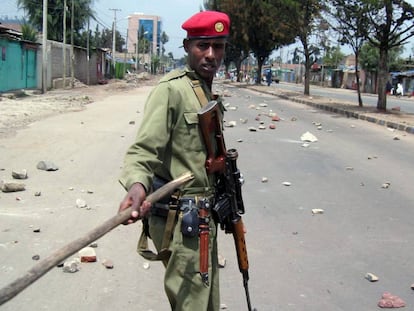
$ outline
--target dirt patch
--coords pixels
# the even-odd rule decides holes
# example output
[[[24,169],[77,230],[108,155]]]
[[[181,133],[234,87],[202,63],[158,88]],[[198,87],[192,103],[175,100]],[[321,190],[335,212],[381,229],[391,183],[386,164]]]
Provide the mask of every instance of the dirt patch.
[[[38,91],[19,91],[2,94],[0,97],[0,138],[4,138],[14,136],[17,130],[25,127],[29,124],[47,117],[62,113],[81,111],[94,102],[111,95],[122,92],[123,93],[131,91],[143,86],[155,85],[159,78],[158,76],[148,76],[139,78],[135,75],[127,75],[124,80],[108,80],[108,84],[88,86],[76,81],[74,88],[52,90],[43,95]]]

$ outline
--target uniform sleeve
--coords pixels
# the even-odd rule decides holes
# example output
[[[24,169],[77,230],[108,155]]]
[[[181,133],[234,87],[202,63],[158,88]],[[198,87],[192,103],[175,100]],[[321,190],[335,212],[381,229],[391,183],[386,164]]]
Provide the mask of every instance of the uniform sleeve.
[[[143,184],[147,191],[151,188],[154,171],[160,168],[163,162],[163,158],[171,135],[172,124],[174,117],[174,104],[177,100],[174,95],[170,87],[169,83],[160,83],[151,93],[146,102],[143,119],[134,144],[129,147],[125,156],[123,170],[119,181],[127,191],[134,183],[139,182]]]

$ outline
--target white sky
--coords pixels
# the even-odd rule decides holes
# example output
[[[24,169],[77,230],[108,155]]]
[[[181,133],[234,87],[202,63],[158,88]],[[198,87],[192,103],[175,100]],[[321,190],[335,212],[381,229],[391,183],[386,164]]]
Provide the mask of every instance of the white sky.
[[[165,46],[166,53],[172,52],[175,58],[179,58],[184,55],[184,51],[180,47],[185,36],[185,31],[181,29],[181,24],[189,17],[199,11],[203,3],[203,0],[93,0],[95,4],[93,8],[99,21],[107,28],[111,28],[115,12],[109,9],[118,9],[122,11],[117,11],[117,29],[125,38],[127,31],[127,16],[138,12],[150,15],[157,15],[162,17],[163,29],[169,37],[169,41]],[[17,0],[1,0],[0,11],[0,16],[7,16],[11,17],[18,16],[22,16],[24,12],[17,10]],[[405,45],[405,56],[412,54],[413,44],[411,39],[411,42]],[[294,46],[284,48],[282,54],[284,59],[289,52],[294,50]],[[350,53],[350,50],[342,47],[345,53]],[[414,5],[414,0],[407,0],[410,4]],[[91,25],[91,29],[95,29],[95,25]],[[41,3],[42,0],[32,0]],[[276,51],[278,56],[281,51]],[[102,31],[103,26],[99,25]]]
[[[109,9],[116,9],[122,11],[116,11],[117,17],[117,29],[126,39],[127,29],[127,19],[128,15],[139,12],[144,14],[161,16],[162,22],[162,29],[169,37],[169,41],[165,46],[166,53],[172,52],[175,58],[180,58],[184,55],[184,51],[181,47],[182,41],[186,34],[184,30],[182,30],[181,25],[188,18],[199,11],[203,3],[203,0],[93,0],[94,4],[93,8],[100,24],[99,29],[103,29],[103,25],[107,28],[112,28],[112,24],[114,17],[114,11]],[[22,16],[24,12],[17,10],[17,0],[1,0],[0,11],[0,16],[7,16],[12,19],[15,16]],[[91,29],[94,30],[96,26],[91,24]],[[42,0],[32,0],[37,2],[42,3]]]

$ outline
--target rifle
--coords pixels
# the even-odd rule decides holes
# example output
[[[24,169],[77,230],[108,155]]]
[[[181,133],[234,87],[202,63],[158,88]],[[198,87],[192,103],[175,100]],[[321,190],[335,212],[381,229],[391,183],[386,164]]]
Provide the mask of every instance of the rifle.
[[[131,211],[131,207],[130,207],[112,217],[86,234],[79,238],[64,246],[47,257],[34,266],[23,276],[17,279],[0,290],[0,305],[1,305],[14,297],[66,258],[93,242],[130,218]],[[194,178],[192,173],[188,172],[169,182],[154,192],[147,196],[146,201],[153,203],[172,193],[178,188],[190,180]]]
[[[200,127],[207,151],[206,169],[208,174],[217,173],[217,200],[213,208],[214,215],[220,224],[221,229],[228,233],[233,234],[235,245],[239,269],[243,277],[243,282],[247,303],[248,311],[252,310],[248,286],[249,274],[249,266],[244,231],[244,227],[241,215],[245,213],[244,203],[242,197],[241,186],[243,182],[240,172],[237,166],[238,153],[236,149],[230,149],[226,151],[222,132],[221,115],[222,114],[216,101],[210,101],[207,105],[200,110],[198,114]]]

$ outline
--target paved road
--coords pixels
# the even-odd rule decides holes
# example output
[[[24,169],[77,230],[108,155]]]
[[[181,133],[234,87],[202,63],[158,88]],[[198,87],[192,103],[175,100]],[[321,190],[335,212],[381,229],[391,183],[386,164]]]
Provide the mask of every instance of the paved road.
[[[342,101],[354,102],[357,106],[358,104],[357,92],[354,90],[343,89],[325,88],[314,85],[310,85],[310,91],[311,95],[316,95],[336,99]],[[389,109],[393,107],[400,107],[401,111],[409,113],[414,113],[414,98],[406,96],[403,97],[389,96],[387,98],[387,108]],[[303,93],[304,88],[302,84],[284,83],[286,82],[277,84],[273,83],[271,87],[287,90],[297,91]],[[377,107],[377,95],[373,94],[362,93],[363,105],[370,106]]]
[[[382,293],[387,290],[405,299],[409,310],[414,304],[411,288],[414,247],[410,240],[414,229],[414,196],[412,189],[414,139],[412,135],[400,135],[400,140],[393,140],[395,134],[387,129],[367,122],[343,117],[244,89],[225,86],[232,96],[224,98],[229,105],[225,121],[237,121],[237,126],[225,128],[227,147],[239,150],[239,165],[246,179],[243,191],[247,213],[244,217],[248,232],[246,237],[250,264],[250,285],[252,305],[261,311],[305,311],[374,310]],[[12,169],[28,168],[27,191],[0,195],[0,288],[34,265],[33,255],[45,256],[113,215],[124,192],[117,183],[124,152],[134,138],[148,90],[119,93],[92,104],[84,111],[60,115],[37,122],[18,133],[16,137],[0,140],[1,179],[8,179]],[[118,228],[98,241],[98,264],[84,264],[77,274],[65,274],[59,269],[54,269],[3,307],[4,311],[19,310],[146,310],[163,311],[169,309],[162,288],[162,266],[153,262],[148,269],[144,269],[145,261],[134,252],[140,229],[139,225]],[[238,271],[232,238],[221,232],[219,239],[220,252],[227,260],[226,268],[221,270],[222,302],[231,311],[246,309],[241,276]],[[248,126],[259,127],[258,115],[266,128],[271,121],[265,115],[270,109],[282,118],[275,130],[249,131]],[[51,160],[61,168],[55,172],[45,172],[34,169],[39,160]],[[307,131],[313,133],[319,141],[302,148],[301,135]],[[116,267],[108,271],[99,263],[105,258],[113,259]],[[363,278],[367,271],[378,275],[381,280],[372,284]],[[91,209],[77,209],[74,204],[77,198],[84,198]],[[312,215],[311,209],[324,209],[324,214]],[[383,183],[391,183],[388,189],[380,188]],[[41,191],[41,197],[33,196],[36,191]],[[40,234],[32,231],[37,227],[41,228]],[[282,182],[289,182],[292,186],[284,186]],[[239,119],[248,119],[245,125]],[[265,176],[269,182],[261,182]]]

